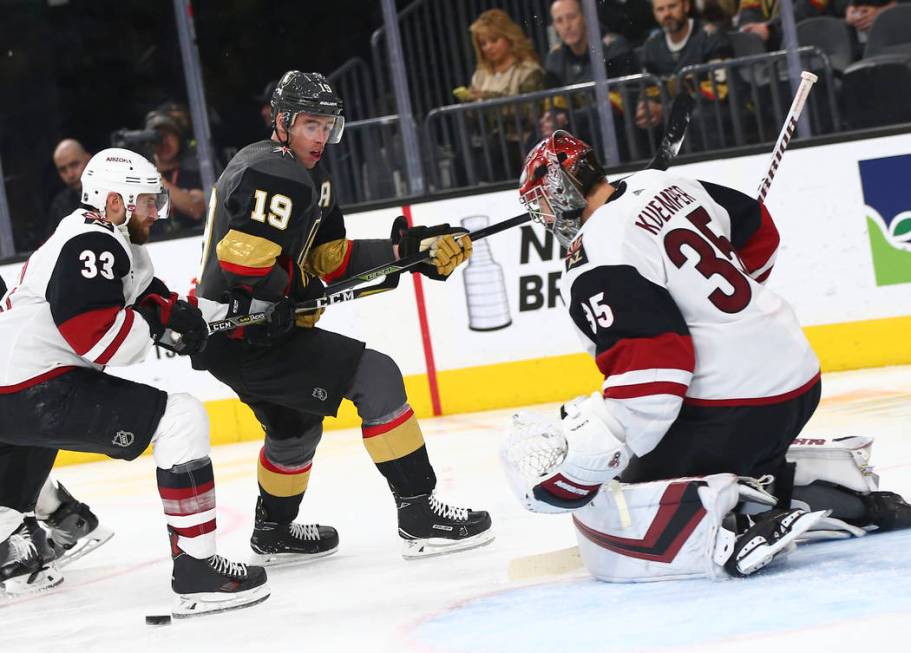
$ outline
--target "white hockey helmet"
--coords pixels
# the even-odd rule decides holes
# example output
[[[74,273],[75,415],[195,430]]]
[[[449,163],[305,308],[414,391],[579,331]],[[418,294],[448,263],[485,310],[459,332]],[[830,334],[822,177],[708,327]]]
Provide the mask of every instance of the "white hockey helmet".
[[[154,196],[159,219],[168,217],[169,197],[159,173],[153,164],[139,154],[122,148],[109,148],[96,153],[87,164],[81,176],[82,191],[81,202],[96,209],[104,215],[108,193],[114,192],[120,195],[126,208],[126,218],[123,225],[128,224],[136,207],[138,196],[142,194],[149,194]]]

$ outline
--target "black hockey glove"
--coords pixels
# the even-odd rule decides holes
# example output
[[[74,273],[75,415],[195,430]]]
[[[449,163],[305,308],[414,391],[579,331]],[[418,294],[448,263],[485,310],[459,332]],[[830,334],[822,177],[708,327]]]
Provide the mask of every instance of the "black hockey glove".
[[[318,277],[310,277],[307,282],[306,286],[301,285],[295,289],[294,298],[296,302],[303,302],[321,297],[325,294],[325,285]],[[296,313],[294,322],[297,327],[308,328],[313,328],[324,312],[325,308],[321,308],[314,311]]]
[[[394,221],[391,237],[393,243],[399,246],[399,258],[405,258],[418,252],[429,251],[430,261],[416,266],[415,271],[435,280],[446,280],[457,267],[472,255],[472,243],[468,236],[463,236],[457,240],[454,236],[460,234],[468,234],[467,230],[459,227],[450,227],[449,223],[427,227],[426,226],[408,227],[405,218],[401,216]]]
[[[244,339],[250,344],[258,346],[270,346],[293,330],[295,322],[295,303],[291,298],[283,297],[277,302],[266,307],[264,311],[267,316],[264,322],[244,327]],[[235,287],[230,293],[228,300],[229,308],[227,316],[243,315],[259,311],[251,309],[253,300],[247,288],[241,287]]]
[[[188,302],[178,298],[177,293],[171,293],[167,296],[152,293],[145,296],[135,310],[148,322],[153,339],[156,343],[181,355],[191,355],[201,352],[205,348],[208,336],[208,326],[199,308]]]

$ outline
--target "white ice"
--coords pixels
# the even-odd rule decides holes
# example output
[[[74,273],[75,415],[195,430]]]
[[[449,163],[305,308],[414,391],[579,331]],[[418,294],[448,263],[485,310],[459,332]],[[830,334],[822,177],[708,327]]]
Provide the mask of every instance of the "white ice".
[[[305,566],[271,571],[272,598],[255,608],[155,627],[144,625],[144,615],[167,613],[171,604],[166,536],[151,457],[128,463],[118,461],[62,468],[56,476],[117,532],[113,541],[65,569],[65,583],[48,593],[0,603],[0,651],[234,651],[418,651],[440,653],[536,652],[793,651],[907,651],[911,640],[911,531],[873,535],[861,539],[802,547],[783,564],[747,580],[670,582],[641,585],[612,585],[593,581],[581,570],[547,579],[521,583],[508,581],[507,566],[513,558],[574,545],[574,537],[568,517],[526,514],[511,495],[497,463],[496,450],[510,410],[423,420],[429,451],[438,473],[440,494],[448,500],[490,510],[498,538],[488,547],[445,557],[408,562],[400,558],[393,499],[360,443],[359,430],[327,432],[318,452],[301,516],[338,527],[342,541],[339,554]],[[823,401],[805,434],[875,435],[874,458],[885,488],[911,495],[911,366],[826,375]],[[255,462],[258,442],[215,448],[220,549],[229,556],[246,557],[256,493]]]

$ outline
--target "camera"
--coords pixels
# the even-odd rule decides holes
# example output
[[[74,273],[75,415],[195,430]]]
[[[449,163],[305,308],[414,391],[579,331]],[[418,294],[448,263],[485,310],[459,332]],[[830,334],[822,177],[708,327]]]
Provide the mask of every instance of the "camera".
[[[154,150],[155,146],[161,142],[162,137],[159,131],[154,129],[134,130],[122,129],[112,132],[110,136],[111,146],[113,147],[133,150],[148,157]]]

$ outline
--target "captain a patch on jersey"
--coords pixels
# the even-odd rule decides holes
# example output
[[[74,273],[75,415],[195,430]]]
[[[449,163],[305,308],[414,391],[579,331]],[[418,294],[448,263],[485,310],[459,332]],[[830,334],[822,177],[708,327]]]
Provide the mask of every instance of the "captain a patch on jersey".
[[[567,272],[574,268],[587,264],[589,261],[583,245],[583,239],[579,237],[571,243],[570,247],[567,252],[565,260],[565,267]]]

